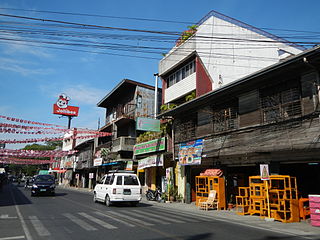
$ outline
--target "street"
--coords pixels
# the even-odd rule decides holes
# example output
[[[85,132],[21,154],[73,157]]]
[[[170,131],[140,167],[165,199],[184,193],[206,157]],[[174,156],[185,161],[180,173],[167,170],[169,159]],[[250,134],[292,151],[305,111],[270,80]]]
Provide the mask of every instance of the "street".
[[[186,212],[172,210],[142,203],[135,207],[124,205],[113,206],[108,208],[103,203],[93,203],[91,194],[62,189],[57,189],[56,197],[48,196],[30,197],[30,190],[15,184],[8,184],[3,187],[0,193],[0,240],[8,239],[60,239],[171,239],[253,239],[257,240],[270,239],[303,239],[292,236],[287,236],[277,233],[230,223],[217,220],[209,216],[203,216]]]

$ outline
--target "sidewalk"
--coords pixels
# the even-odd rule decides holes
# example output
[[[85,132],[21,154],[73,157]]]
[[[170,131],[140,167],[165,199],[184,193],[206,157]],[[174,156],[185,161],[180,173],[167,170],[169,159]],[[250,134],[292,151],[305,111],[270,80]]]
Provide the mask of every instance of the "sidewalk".
[[[280,233],[289,234],[289,235],[302,237],[306,239],[320,240],[320,227],[315,227],[310,224],[310,220],[308,219],[305,221],[301,220],[300,222],[292,223],[284,223],[277,221],[266,221],[266,220],[254,215],[253,216],[247,215],[243,216],[238,214],[233,210],[230,211],[226,210],[209,210],[211,211],[199,210],[194,203],[188,204],[175,202],[169,203],[159,203],[155,201],[147,201],[144,196],[141,203],[146,204],[153,205],[154,207],[161,208],[171,209],[173,213],[176,212],[178,213],[182,211],[187,212],[192,215],[202,216],[206,220],[214,218],[220,221],[224,221],[230,223],[247,226],[263,230],[267,230]],[[93,190],[92,189],[71,187],[60,186],[57,188],[65,188],[71,190],[78,191],[89,194],[92,194]]]

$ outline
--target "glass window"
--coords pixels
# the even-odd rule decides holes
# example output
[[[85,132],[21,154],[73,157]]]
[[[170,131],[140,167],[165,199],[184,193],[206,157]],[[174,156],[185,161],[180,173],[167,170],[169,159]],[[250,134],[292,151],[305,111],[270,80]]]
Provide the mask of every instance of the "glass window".
[[[111,176],[107,176],[104,184],[107,185],[112,185],[114,180],[114,175],[109,175]]]
[[[186,77],[190,75],[189,71],[190,67],[189,65],[186,65],[185,69],[185,73]]]
[[[139,185],[139,184],[138,180],[136,176],[124,176],[124,185]]]
[[[122,177],[124,176],[117,176],[116,186],[117,185],[122,185]]]
[[[185,72],[186,74],[185,69],[185,68],[184,66],[181,70],[182,79],[184,79],[186,76]]]
[[[176,82],[179,82],[181,79],[181,70],[178,70],[176,73]]]
[[[142,106],[142,96],[141,95],[137,95],[136,100],[137,108],[141,108]]]

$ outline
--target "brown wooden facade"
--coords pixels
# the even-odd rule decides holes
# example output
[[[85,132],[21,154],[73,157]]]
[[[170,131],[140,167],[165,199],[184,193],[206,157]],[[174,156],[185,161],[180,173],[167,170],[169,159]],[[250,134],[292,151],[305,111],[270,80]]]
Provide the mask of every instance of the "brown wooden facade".
[[[189,174],[197,174],[201,169],[217,167],[224,169],[226,174],[241,174],[241,170],[251,166],[254,170],[249,171],[245,170],[246,174],[259,173],[257,170],[260,163],[268,163],[271,167],[271,174],[290,173],[290,167],[292,175],[299,175],[298,182],[299,187],[299,179],[306,187],[308,175],[312,175],[320,182],[320,131],[320,97],[319,90],[320,48],[316,47],[241,79],[224,87],[215,90],[203,96],[179,106],[175,109],[161,115],[161,117],[174,117],[174,142],[177,150],[180,143],[186,142],[197,139],[204,139],[204,143],[201,166],[190,166]],[[304,190],[300,188],[301,192],[307,193],[320,193],[320,186],[312,190]],[[174,151],[177,158],[178,151]]]

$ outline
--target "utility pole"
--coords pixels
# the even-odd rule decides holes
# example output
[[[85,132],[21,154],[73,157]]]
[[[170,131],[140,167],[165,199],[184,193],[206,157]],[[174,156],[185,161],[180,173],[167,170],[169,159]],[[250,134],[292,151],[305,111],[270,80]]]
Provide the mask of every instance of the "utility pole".
[[[157,73],[154,74],[155,78],[155,89],[154,104],[154,117],[156,120],[158,109],[158,82],[159,74]]]

